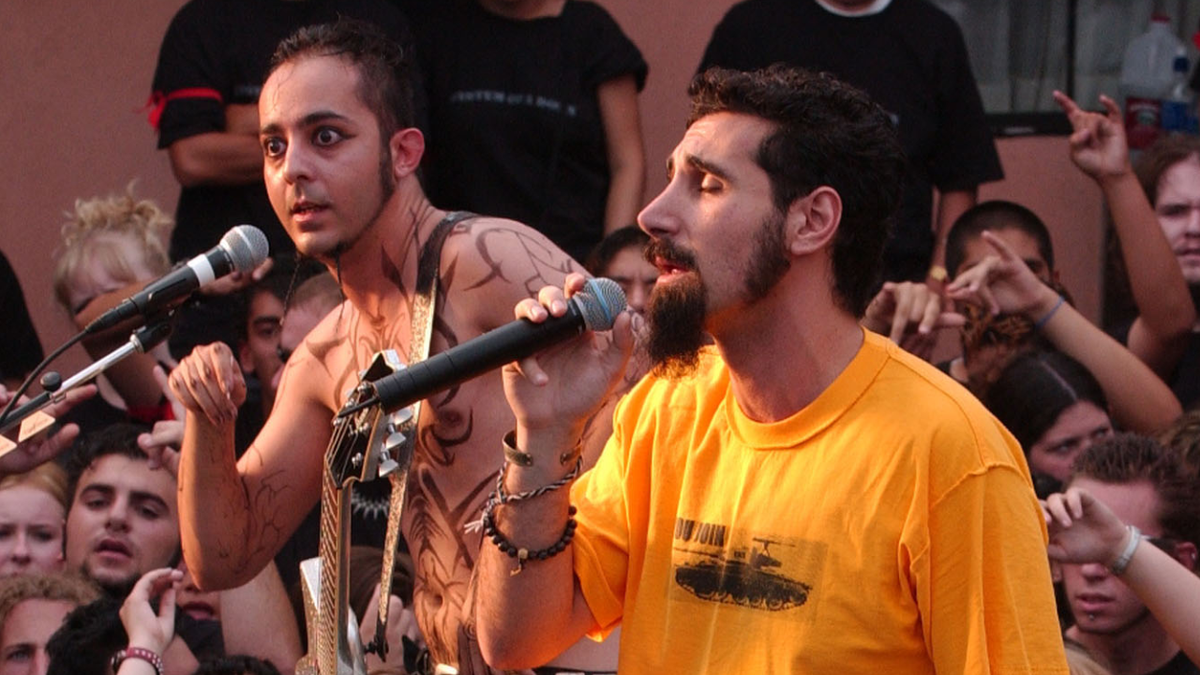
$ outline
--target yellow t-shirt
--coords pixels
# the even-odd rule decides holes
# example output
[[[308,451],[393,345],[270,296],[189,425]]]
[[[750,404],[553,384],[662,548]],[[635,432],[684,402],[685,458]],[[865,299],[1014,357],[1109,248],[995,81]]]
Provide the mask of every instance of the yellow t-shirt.
[[[574,547],[575,570],[600,633],[622,624],[619,670],[624,675],[680,673],[866,673],[874,675],[921,673],[1066,673],[1045,551],[1046,531],[1021,450],[1009,433],[965,390],[932,367],[868,331],[863,347],[846,369],[813,403],[784,421],[762,424],[743,416],[732,394],[727,368],[715,351],[708,350],[696,375],[679,381],[646,379],[617,408],[613,437],[596,467],[573,486],[579,524]]]

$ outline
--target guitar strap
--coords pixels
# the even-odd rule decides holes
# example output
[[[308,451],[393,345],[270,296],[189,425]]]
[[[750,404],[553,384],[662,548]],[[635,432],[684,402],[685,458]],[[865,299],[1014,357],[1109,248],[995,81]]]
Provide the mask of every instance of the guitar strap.
[[[381,574],[376,635],[371,650],[383,657],[386,649],[386,631],[395,560],[400,539],[401,519],[412,458],[415,447],[422,402],[418,401],[409,406],[412,414],[399,430],[405,439],[393,458],[399,467],[387,476],[391,484],[391,491]],[[408,352],[409,366],[428,357],[436,311],[441,252],[445,240],[456,224],[477,216],[472,212],[458,211],[449,214],[437,224],[421,251],[418,262],[417,278],[411,310],[411,340]]]

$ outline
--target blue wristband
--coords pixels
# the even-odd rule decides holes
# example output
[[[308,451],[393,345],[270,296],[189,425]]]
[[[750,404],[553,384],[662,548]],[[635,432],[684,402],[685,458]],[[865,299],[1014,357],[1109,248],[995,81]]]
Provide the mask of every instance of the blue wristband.
[[[1034,323],[1034,331],[1041,331],[1065,302],[1064,296],[1059,295],[1058,301],[1047,314]]]

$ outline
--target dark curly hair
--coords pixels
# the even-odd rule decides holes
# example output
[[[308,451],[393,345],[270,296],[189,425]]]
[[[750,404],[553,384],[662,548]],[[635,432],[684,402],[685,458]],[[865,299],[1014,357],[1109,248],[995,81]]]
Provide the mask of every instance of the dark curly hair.
[[[112,655],[127,645],[128,637],[119,617],[122,601],[105,595],[90,604],[79,606],[67,615],[62,625],[51,637],[46,646],[49,663],[47,675],[104,675]]]
[[[891,219],[901,198],[905,160],[894,125],[886,112],[863,92],[828,75],[778,64],[751,73],[712,67],[695,77],[688,90],[693,102],[688,125],[705,116],[720,112],[745,113],[773,122],[777,128],[763,139],[755,159],[769,176],[774,206],[784,213],[793,202],[821,186],[830,186],[842,197],[842,216],[831,250],[835,297],[841,307],[856,316],[863,315],[881,276],[883,248],[889,236]]]

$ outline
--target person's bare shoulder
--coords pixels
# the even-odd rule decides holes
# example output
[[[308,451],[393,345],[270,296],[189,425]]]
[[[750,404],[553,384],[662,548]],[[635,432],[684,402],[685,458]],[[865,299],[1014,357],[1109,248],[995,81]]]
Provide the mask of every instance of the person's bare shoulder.
[[[567,275],[572,272],[584,273],[583,267],[537,230],[512,220],[482,216],[458,223],[445,241],[441,259],[442,280],[445,290],[454,302],[471,308],[481,331],[512,321],[514,305],[521,299],[535,297],[543,286],[561,287]]]

